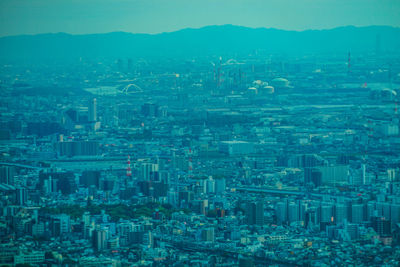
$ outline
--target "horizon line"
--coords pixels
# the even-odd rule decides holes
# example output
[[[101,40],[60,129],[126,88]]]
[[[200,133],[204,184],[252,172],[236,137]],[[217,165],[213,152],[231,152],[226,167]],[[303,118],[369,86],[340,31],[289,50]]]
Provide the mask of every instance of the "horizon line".
[[[60,31],[61,32],[49,32],[28,34],[22,34],[8,35],[0,36],[0,38],[15,37],[28,36],[51,35],[63,34],[68,35],[74,36],[93,35],[99,35],[115,33],[133,34],[142,35],[157,35],[173,33],[188,30],[198,30],[211,27],[224,27],[229,26],[241,28],[254,29],[276,30],[290,32],[296,32],[319,31],[326,31],[338,29],[343,28],[359,28],[380,27],[384,27],[391,28],[400,29],[400,26],[386,25],[373,25],[361,26],[349,25],[333,27],[334,28],[314,29],[292,30],[284,29],[269,27],[254,27],[246,26],[231,24],[215,24],[211,25],[207,25],[199,27],[189,27],[183,28],[176,30],[159,32],[155,33],[132,32],[126,31],[120,31],[116,30],[116,31],[105,32],[89,33],[72,33]]]

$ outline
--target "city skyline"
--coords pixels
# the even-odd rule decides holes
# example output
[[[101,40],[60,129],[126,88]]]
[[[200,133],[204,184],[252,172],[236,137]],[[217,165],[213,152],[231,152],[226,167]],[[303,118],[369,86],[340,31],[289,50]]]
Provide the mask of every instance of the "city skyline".
[[[345,266],[400,266],[400,0],[202,0],[1,0],[0,9],[0,266],[184,267]]]

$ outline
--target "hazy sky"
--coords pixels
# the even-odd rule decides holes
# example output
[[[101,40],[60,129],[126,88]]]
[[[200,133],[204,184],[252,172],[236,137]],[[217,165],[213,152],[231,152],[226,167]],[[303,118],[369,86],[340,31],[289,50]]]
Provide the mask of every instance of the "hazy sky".
[[[189,27],[196,28],[208,25],[232,24],[253,27],[269,27],[289,30],[322,29],[348,25],[362,26],[373,25],[388,25],[400,27],[400,0],[0,0],[0,36],[22,34],[30,34],[54,32],[81,33],[100,33],[116,31],[122,31],[140,33],[156,33],[176,30]]]

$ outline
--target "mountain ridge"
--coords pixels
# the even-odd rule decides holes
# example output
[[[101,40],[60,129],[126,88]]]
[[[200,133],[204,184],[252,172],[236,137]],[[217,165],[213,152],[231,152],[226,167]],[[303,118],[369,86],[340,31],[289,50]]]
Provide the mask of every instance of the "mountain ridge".
[[[12,35],[0,36],[0,39],[4,38],[8,38],[28,36],[58,35],[78,36],[87,35],[87,36],[94,35],[104,35],[117,33],[137,35],[159,35],[179,32],[193,30],[198,30],[212,28],[221,28],[228,27],[237,28],[241,28],[253,30],[260,30],[258,29],[267,30],[273,30],[285,32],[296,32],[300,33],[305,32],[317,32],[330,31],[339,29],[354,28],[358,29],[363,28],[361,29],[374,28],[383,28],[400,29],[400,27],[393,26],[387,25],[380,25],[358,26],[350,25],[334,27],[335,28],[319,29],[292,30],[275,28],[271,27],[250,27],[232,24],[224,24],[220,25],[209,25],[197,28],[189,27],[171,31],[155,33],[139,33],[124,31],[117,31],[98,33],[82,33],[76,34],[65,32],[54,32],[31,34],[20,34]]]
[[[156,57],[205,56],[209,55],[238,53],[247,54],[257,50],[263,50],[269,53],[285,53],[289,54],[308,53],[343,53],[347,51],[364,52],[374,52],[378,45],[382,51],[395,51],[400,49],[400,28],[389,26],[368,26],[362,27],[346,26],[329,29],[317,30],[291,31],[272,28],[252,28],[227,24],[227,25],[213,25],[200,28],[188,28],[176,31],[155,34],[120,32],[86,34],[48,33],[33,35],[19,35],[0,37],[0,60],[4,61],[17,60],[69,60],[80,58]]]

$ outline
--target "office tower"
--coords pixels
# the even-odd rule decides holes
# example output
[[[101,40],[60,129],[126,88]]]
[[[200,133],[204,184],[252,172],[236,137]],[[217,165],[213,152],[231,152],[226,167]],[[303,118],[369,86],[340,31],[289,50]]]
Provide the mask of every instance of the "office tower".
[[[152,232],[150,231],[145,231],[143,234],[143,244],[149,248],[152,248],[154,244],[154,236]]]
[[[155,173],[158,172],[158,164],[156,164],[148,162],[144,162],[140,164],[139,175],[140,180],[148,181],[153,180],[154,180],[153,178],[155,177]]]
[[[76,191],[77,188],[75,176],[73,172],[40,172],[39,177],[40,181],[43,186],[44,191],[49,193],[52,192],[56,192],[60,191],[64,194],[71,194],[71,193]]]
[[[21,206],[24,206],[26,204],[27,200],[27,192],[26,188],[17,188],[16,191],[16,203]]]
[[[306,167],[305,169],[304,167],[304,174],[303,172],[304,178],[304,183],[307,184],[312,182],[312,176],[313,168]]]
[[[341,224],[345,222],[348,218],[348,209],[347,205],[346,205],[342,203],[339,203],[335,205],[335,209],[334,220],[336,224]]]
[[[400,178],[400,170],[399,168],[395,169],[396,168],[392,168],[387,170],[387,176],[389,181],[398,181]]]
[[[142,244],[147,246],[148,247],[152,247],[154,243],[154,238],[152,232],[147,229],[144,225],[134,225],[132,229],[133,230],[128,233],[128,243],[131,244]]]
[[[390,211],[391,213],[391,222],[394,223],[399,223],[400,221],[400,205],[398,204],[392,204],[391,207]]]
[[[264,221],[264,206],[262,202],[260,201],[256,202],[248,202],[246,205],[246,216],[247,224],[252,225],[263,225]]]
[[[225,192],[226,188],[226,180],[225,178],[221,178],[219,179],[215,179],[215,193],[221,193]]]
[[[175,207],[176,206],[178,205],[178,198],[179,200],[178,193],[176,192],[171,190],[167,192],[167,198],[168,204],[169,204]]]
[[[212,177],[208,177],[210,178],[206,181],[206,192],[209,193],[215,193],[215,184],[216,186],[215,180],[212,179]]]
[[[100,188],[104,191],[113,191],[116,184],[116,179],[115,177],[110,175],[111,176],[107,176],[102,180]]]
[[[89,212],[85,212],[82,216],[83,228],[83,235],[85,239],[88,239],[91,235],[92,225],[91,220],[91,216]],[[94,224],[93,225],[94,227]]]
[[[13,185],[14,183],[14,177],[16,174],[15,168],[12,166],[1,166],[0,169],[0,183],[4,183],[6,184]]]
[[[124,246],[128,245],[128,236],[129,232],[132,232],[133,228],[133,223],[129,222],[123,222],[117,225],[117,232],[119,236],[120,245]]]
[[[202,229],[201,233],[202,241],[209,242],[214,242],[214,228],[210,227],[208,228]]]
[[[372,228],[375,230],[378,235],[382,236],[386,236],[391,235],[391,221],[379,216],[373,216],[375,217],[371,217]]]
[[[84,224],[86,226],[90,224],[90,219],[91,217],[90,212],[86,211],[82,216],[82,221]]]
[[[345,165],[338,165],[334,166],[330,166],[316,167],[321,173],[321,181],[323,185],[334,185],[343,183],[347,183],[348,181],[349,166]]]
[[[386,202],[377,202],[376,205],[377,215],[380,216],[384,217],[386,219],[390,220],[391,218],[391,204]]]
[[[322,173],[319,169],[315,168],[307,167],[304,169],[303,176],[304,174],[304,183],[306,184],[313,183],[314,185],[314,186],[318,187],[322,185]]]
[[[101,251],[107,248],[107,230],[105,229],[103,229],[98,226],[97,227],[93,232],[92,234],[93,248],[97,251]]]
[[[364,205],[362,204],[352,204],[351,209],[351,222],[354,223],[361,223],[363,221],[364,215]]]
[[[298,200],[299,210],[299,220],[304,223],[305,221],[306,212],[308,209],[308,203],[304,201],[300,200],[299,202]]]
[[[88,121],[91,122],[96,122],[97,120],[97,102],[96,98],[94,98],[89,101],[88,112]]]
[[[128,233],[128,243],[131,244],[139,244],[143,242],[143,237],[144,233],[143,230],[133,230]]]
[[[180,191],[179,194],[179,202],[180,206],[186,206],[188,205],[190,201],[192,201],[194,197],[194,193],[191,191]]]
[[[288,204],[288,219],[289,223],[295,222],[299,221],[299,207],[296,203],[292,202]]]
[[[81,176],[79,180],[80,185],[84,185],[85,187],[89,187],[92,185],[93,185],[97,188],[99,188],[100,185],[101,173],[100,171],[83,171]]]
[[[219,143],[219,151],[222,153],[230,155],[241,155],[254,153],[255,149],[253,143],[244,141],[239,141],[236,140],[232,141],[223,141]]]
[[[304,168],[311,168],[317,166],[321,164],[320,160],[318,159],[316,155],[312,154],[303,154],[305,155],[301,155],[295,156],[296,157],[290,159],[289,164],[289,166],[293,167]]]
[[[60,215],[55,215],[51,217],[50,222],[50,228],[52,235],[52,236],[57,237],[70,232],[71,231],[70,216],[66,214],[58,214]]]
[[[315,207],[311,207],[306,211],[305,218],[305,228],[314,228],[314,227],[319,225],[319,220],[317,212],[317,210]]]
[[[166,184],[170,184],[171,182],[171,177],[170,172],[169,172],[165,170],[161,170],[161,168],[160,163],[157,163],[159,166],[158,176],[158,180]]]
[[[38,222],[32,225],[32,235],[35,236],[43,236],[45,232],[45,224],[42,222]]]
[[[362,180],[364,185],[369,184],[369,181],[367,181],[366,170],[366,166],[367,165],[363,164],[361,166],[361,172]]]
[[[53,193],[58,191],[57,185],[58,181],[57,179],[52,179],[52,176],[50,175],[49,174],[48,179],[43,180],[43,190],[45,194]]]
[[[284,202],[278,202],[276,206],[276,211],[277,223],[280,224],[285,223],[287,220],[287,204]]]
[[[370,221],[371,217],[375,216],[377,214],[376,207],[376,203],[374,201],[370,201],[367,203],[366,210],[365,219],[366,221]]]
[[[319,215],[320,221],[320,222],[325,223],[332,222],[333,220],[333,208],[331,204],[327,203],[322,203],[319,210],[320,212],[320,217]]]
[[[351,240],[354,240],[359,238],[360,236],[360,230],[358,225],[356,224],[345,224],[345,230],[348,234]]]
[[[65,156],[69,157],[80,156],[95,156],[99,154],[100,145],[98,141],[71,141],[67,142],[58,142],[57,145],[57,152],[59,156]]]

